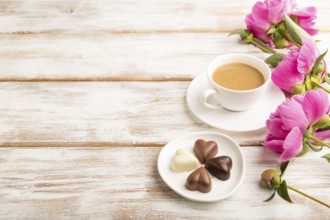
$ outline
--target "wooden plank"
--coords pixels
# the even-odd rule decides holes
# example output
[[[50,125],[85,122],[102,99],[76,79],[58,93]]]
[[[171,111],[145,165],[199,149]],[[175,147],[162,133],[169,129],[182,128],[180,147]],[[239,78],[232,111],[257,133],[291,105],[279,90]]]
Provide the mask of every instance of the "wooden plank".
[[[189,82],[67,82],[1,82],[0,87],[0,146],[51,146],[85,146],[146,145],[156,145],[161,146],[172,139],[191,132],[204,131],[221,131],[210,127],[195,118],[185,103],[185,95]],[[259,145],[264,136],[265,130],[261,130],[254,132],[238,133],[222,131],[232,136],[243,145]]]
[[[142,81],[190,80],[199,73],[205,72],[210,61],[216,56],[227,53],[248,53],[264,59],[269,55],[260,52],[257,48],[239,42],[237,36],[229,37],[223,33],[192,33],[158,34],[102,34],[92,33],[90,34],[33,34],[1,35],[0,48],[0,81],[46,81],[50,80],[69,81],[75,80],[93,81],[144,80]],[[330,45],[330,33],[317,36],[322,42],[323,47]]]
[[[114,34],[92,34],[55,34],[37,35],[33,34],[17,35],[2,35],[0,55],[0,80],[99,80],[188,80],[200,73],[206,71],[207,66],[211,59],[220,54],[231,52],[257,53],[258,56],[263,56],[256,48],[238,43],[238,39],[234,37],[229,37],[225,34],[136,34],[130,35]]]
[[[132,148],[128,147],[99,148],[0,148],[0,219],[141,219],[242,219],[328,219],[329,209],[290,191],[291,196],[295,203],[291,204],[281,200],[278,196],[270,202],[261,202],[270,195],[271,191],[259,188],[258,183],[262,171],[269,168],[276,168],[277,155],[261,147],[250,147],[242,149],[246,159],[246,173],[243,183],[236,193],[221,202],[203,204],[186,200],[175,193],[163,182],[159,175],[156,167],[157,157],[161,148],[154,147],[146,148],[142,147]],[[326,160],[318,158],[320,154],[313,153],[298,159],[290,166],[286,174],[286,179],[288,183],[328,203],[330,202],[329,173],[330,169]]]
[[[245,28],[244,17],[251,12],[252,5],[257,1],[243,0],[228,1],[208,0],[199,0],[195,1],[185,0],[171,0],[165,2],[161,0],[146,0],[142,1],[134,0],[96,0],[92,1],[86,0],[36,0],[32,1],[10,0],[0,0],[0,15],[1,33],[32,32],[36,33],[45,32],[96,32],[100,31],[121,32],[191,32],[227,32],[235,28]],[[317,23],[317,27],[324,31],[329,31],[329,28],[327,16],[330,12],[330,6],[327,0],[314,0],[306,2],[298,0],[299,5],[316,6],[319,10]]]

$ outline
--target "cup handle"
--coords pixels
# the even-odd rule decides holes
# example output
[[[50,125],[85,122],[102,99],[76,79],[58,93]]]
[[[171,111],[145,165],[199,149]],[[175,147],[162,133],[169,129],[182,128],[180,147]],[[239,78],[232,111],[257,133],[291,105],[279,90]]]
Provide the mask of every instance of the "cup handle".
[[[202,102],[204,105],[205,106],[212,109],[218,109],[223,107],[219,104],[221,103],[214,104],[208,103],[208,98],[213,95],[219,93],[216,90],[212,89],[208,89],[204,91],[202,95]]]

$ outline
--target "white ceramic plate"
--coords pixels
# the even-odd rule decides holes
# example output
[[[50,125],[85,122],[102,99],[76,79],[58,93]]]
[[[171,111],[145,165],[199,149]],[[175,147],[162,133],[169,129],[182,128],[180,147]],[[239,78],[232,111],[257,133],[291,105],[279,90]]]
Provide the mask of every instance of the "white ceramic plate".
[[[245,172],[245,160],[238,144],[231,138],[221,133],[209,132],[200,132],[187,135],[174,140],[164,146],[159,155],[157,164],[159,173],[164,182],[174,191],[180,195],[190,200],[202,202],[215,202],[224,199],[234,193],[240,185],[243,179]],[[233,162],[230,179],[226,181],[219,180],[210,174],[212,185],[212,190],[208,193],[202,193],[198,191],[191,191],[185,188],[185,184],[187,177],[195,170],[184,172],[173,172],[170,168],[171,159],[174,156],[177,149],[182,148],[188,150],[193,154],[193,148],[194,144],[197,139],[203,139],[207,141],[212,140],[218,143],[218,156],[226,155],[232,158],[232,164]]]
[[[187,102],[189,107],[195,116],[207,124],[214,127],[221,129],[230,131],[243,132],[257,130],[265,127],[265,122],[269,117],[270,113],[275,112],[278,105],[282,103],[285,99],[284,93],[271,82],[270,83],[265,94],[261,100],[249,110],[239,112],[235,112],[224,109],[210,109],[204,106],[201,101],[201,96],[204,91],[209,88],[206,74],[200,74],[192,81],[187,91]]]

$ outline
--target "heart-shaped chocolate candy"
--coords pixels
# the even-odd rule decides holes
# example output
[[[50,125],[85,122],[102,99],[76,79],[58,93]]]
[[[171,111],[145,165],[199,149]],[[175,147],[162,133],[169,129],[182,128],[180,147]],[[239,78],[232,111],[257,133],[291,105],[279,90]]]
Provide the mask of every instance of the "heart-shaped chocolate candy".
[[[188,151],[184,149],[178,149],[175,154],[171,161],[171,170],[177,172],[189,171],[195,169],[199,167],[200,165],[198,161],[194,155]]]
[[[186,181],[185,186],[188,190],[195,191],[197,190],[201,192],[206,193],[210,192],[212,188],[212,184],[211,179],[207,171],[204,167],[201,167],[197,169],[189,175]]]
[[[212,141],[206,141],[202,139],[198,139],[195,143],[193,149],[196,156],[203,165],[207,160],[212,158],[216,156],[218,152],[218,147],[216,142]]]
[[[228,156],[221,156],[217,157],[207,160],[205,164],[205,167],[212,175],[221,180],[227,180],[230,178],[230,174],[232,167],[232,161],[230,157]]]

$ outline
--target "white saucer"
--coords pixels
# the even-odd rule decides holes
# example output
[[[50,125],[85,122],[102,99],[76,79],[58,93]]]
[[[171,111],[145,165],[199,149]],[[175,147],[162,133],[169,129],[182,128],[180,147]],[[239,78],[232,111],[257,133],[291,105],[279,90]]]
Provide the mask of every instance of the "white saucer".
[[[221,133],[209,132],[200,132],[187,135],[174,140],[164,146],[159,155],[157,164],[159,173],[164,182],[174,191],[180,195],[190,200],[202,202],[213,202],[221,200],[233,194],[239,187],[243,179],[245,172],[245,160],[238,144],[231,138]],[[222,181],[210,175],[212,183],[212,190],[208,193],[202,193],[198,191],[191,191],[185,188],[185,184],[187,177],[195,170],[184,172],[175,172],[171,171],[170,166],[171,160],[178,148],[183,148],[189,151],[193,154],[193,148],[194,144],[197,139],[204,139],[207,141],[212,140],[217,142],[219,150],[218,156],[226,155],[231,157],[233,165],[230,178],[226,181]]]
[[[230,131],[243,132],[257,130],[265,127],[266,120],[269,118],[270,113],[275,112],[278,105],[282,103],[285,99],[284,93],[271,82],[268,87],[266,92],[263,97],[258,103],[248,110],[239,112],[235,112],[227,110],[223,108],[217,109],[211,109],[204,106],[201,101],[201,96],[204,91],[209,88],[206,74],[200,74],[192,81],[187,91],[187,102],[189,107],[194,115],[199,119],[209,125],[217,128]]]

